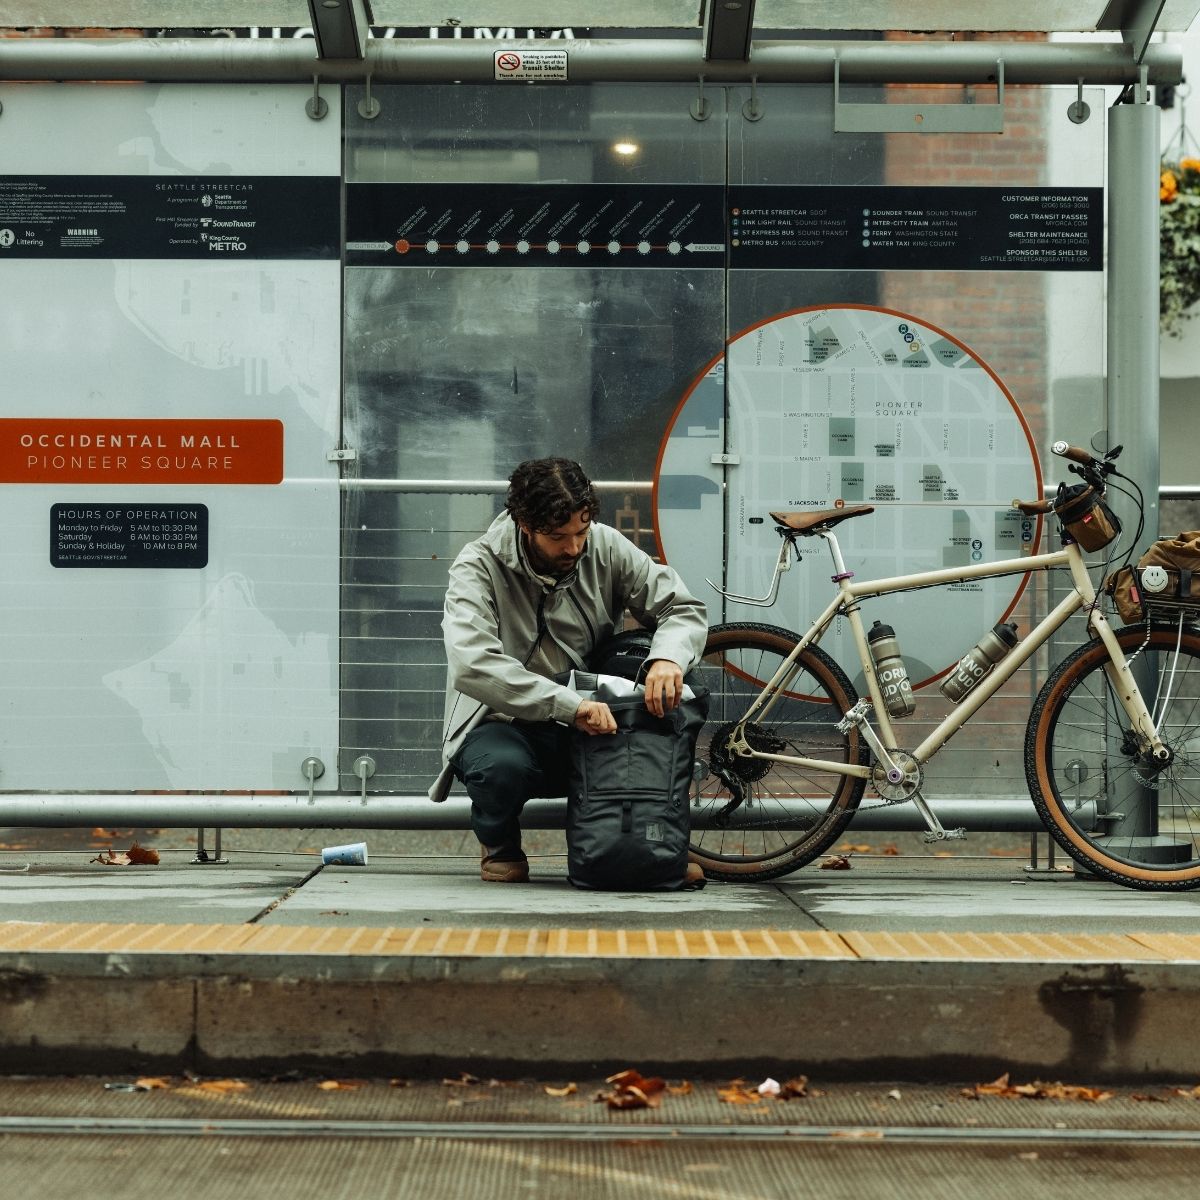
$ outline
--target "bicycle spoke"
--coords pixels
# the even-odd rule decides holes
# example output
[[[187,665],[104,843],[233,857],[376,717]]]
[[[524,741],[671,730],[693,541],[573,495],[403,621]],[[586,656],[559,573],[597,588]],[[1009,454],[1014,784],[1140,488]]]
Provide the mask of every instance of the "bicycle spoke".
[[[692,852],[710,875],[720,878],[769,878],[797,868],[821,853],[842,831],[861,795],[863,782],[813,767],[751,758],[730,751],[730,735],[739,730],[751,748],[760,752],[835,762],[856,761],[861,752],[857,739],[838,734],[833,726],[855,697],[843,673],[822,652],[812,649],[800,655],[783,688],[761,710],[759,719],[744,724],[744,715],[796,645],[795,636],[767,625],[719,626],[711,632],[699,675],[711,694],[710,715],[697,755],[709,770],[694,796]]]
[[[1027,770],[1035,802],[1062,845],[1085,866],[1129,886],[1152,888],[1200,887],[1200,636],[1190,630],[1155,628],[1148,639],[1143,628],[1120,631],[1117,637],[1131,661],[1149,711],[1158,715],[1157,731],[1170,756],[1165,763],[1156,762],[1134,732],[1105,669],[1109,657],[1100,643],[1089,643],[1067,659],[1047,682],[1035,706],[1027,741]]]

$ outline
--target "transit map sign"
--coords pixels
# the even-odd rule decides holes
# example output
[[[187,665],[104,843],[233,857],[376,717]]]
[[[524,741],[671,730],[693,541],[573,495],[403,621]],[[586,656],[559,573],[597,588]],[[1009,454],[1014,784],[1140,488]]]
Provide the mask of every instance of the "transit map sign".
[[[777,315],[733,337],[723,358],[709,365],[681,404],[663,445],[657,487],[657,516],[664,555],[709,602],[711,619],[752,619],[803,630],[832,597],[830,555],[820,538],[799,542],[802,560],[786,578],[774,610],[721,602],[704,577],[720,583],[720,550],[715,533],[725,523],[726,591],[757,597],[767,594],[780,545],[769,512],[869,505],[876,511],[840,524],[836,530],[847,566],[860,581],[1033,554],[1037,523],[1010,508],[1013,496],[1039,496],[1042,485],[1032,438],[1012,396],[988,366],[952,335],[906,314],[862,305],[806,309]],[[912,592],[863,603],[868,625],[877,618],[896,628],[914,683],[927,682],[955,661],[984,630],[1011,611],[1026,576],[956,583],[938,591],[938,621],[930,621],[928,592]],[[847,630],[833,628],[821,644],[844,664],[854,660]],[[713,471],[725,473],[724,496]]]

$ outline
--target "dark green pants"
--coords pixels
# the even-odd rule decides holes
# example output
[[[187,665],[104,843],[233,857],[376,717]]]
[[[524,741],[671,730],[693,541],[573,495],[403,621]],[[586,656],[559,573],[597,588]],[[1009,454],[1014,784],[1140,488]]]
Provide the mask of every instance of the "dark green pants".
[[[518,849],[521,843],[519,816],[528,798],[565,797],[567,790],[571,729],[553,722],[513,722],[485,721],[470,732],[451,762],[456,775],[464,785],[471,800],[471,826],[480,843],[492,849]]]

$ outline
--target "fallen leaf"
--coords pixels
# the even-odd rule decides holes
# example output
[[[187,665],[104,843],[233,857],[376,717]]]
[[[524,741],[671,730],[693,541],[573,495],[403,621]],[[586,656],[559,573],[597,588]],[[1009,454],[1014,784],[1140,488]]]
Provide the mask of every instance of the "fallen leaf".
[[[620,1110],[647,1107],[656,1108],[660,1106],[663,1092],[667,1089],[665,1081],[657,1077],[645,1078],[636,1070],[628,1069],[607,1077],[605,1082],[613,1085],[610,1091],[597,1093],[596,1100],[605,1102],[609,1108]]]
[[[844,855],[827,856],[820,864],[819,869],[840,870],[851,870],[851,863],[849,857]]]
[[[158,852],[152,849],[143,848],[135,841],[128,852],[115,852],[110,848],[89,861],[100,865],[111,866],[140,865],[157,865],[160,860]]]
[[[885,1133],[879,1129],[860,1129],[838,1130],[833,1130],[830,1135],[835,1138],[860,1139],[882,1139]]]
[[[1009,1074],[1005,1073],[990,1084],[977,1085],[973,1088],[963,1090],[961,1094],[968,1098],[979,1099],[986,1095],[1006,1098],[1029,1099],[1051,1099],[1081,1101],[1098,1103],[1112,1098],[1113,1092],[1084,1086],[1064,1084],[1060,1082],[1046,1083],[1038,1081],[1029,1084],[1011,1085]]]
[[[1037,1161],[1039,1158],[1039,1153],[1036,1151],[1020,1152],[1016,1156],[1018,1159],[1026,1161]]]
[[[1200,1099],[1200,1085],[1190,1089],[1184,1088],[1177,1088],[1173,1089],[1176,1095],[1196,1099]]]
[[[353,1090],[364,1086],[364,1080],[349,1080],[331,1079],[321,1081],[316,1084],[317,1088],[324,1091],[343,1090]]]
[[[412,1082],[408,1079],[396,1078],[389,1079],[389,1086],[395,1088],[408,1088],[413,1086]]]
[[[1129,1098],[1133,1101],[1156,1103],[1167,1103],[1168,1101],[1166,1097],[1149,1094],[1132,1093]]]
[[[778,1098],[785,1100],[796,1098],[808,1098],[810,1094],[807,1076],[800,1075],[783,1082]],[[811,1095],[820,1095],[821,1093],[813,1091]]]
[[[250,1090],[250,1084],[240,1080],[231,1079],[201,1081],[195,1084],[196,1088],[202,1091],[222,1094],[227,1093],[246,1091]]]
[[[477,1085],[481,1082],[479,1078],[467,1072],[461,1072],[457,1079],[445,1078],[441,1081],[443,1086],[452,1087],[465,1087]]]
[[[693,1089],[693,1085],[687,1080],[683,1080],[677,1085],[668,1085],[667,1092],[673,1095],[687,1095],[692,1093]]]
[[[107,866],[120,866],[129,865],[129,859],[127,855],[114,853],[111,849],[88,861]]]
[[[564,1097],[576,1094],[578,1090],[577,1086],[573,1081],[563,1087],[559,1088],[548,1085],[544,1086],[544,1091],[546,1095],[557,1097]]]
[[[860,844],[844,843],[836,848],[841,852],[860,853],[869,853],[872,848],[869,844]]]
[[[170,1082],[160,1077],[142,1077],[135,1081],[135,1087],[139,1090],[169,1089],[171,1086]]]
[[[901,851],[893,844],[888,844],[881,848],[880,853],[886,856],[899,856]]]
[[[718,1097],[721,1102],[733,1104],[757,1104],[762,1102],[763,1096],[754,1088],[746,1084],[744,1080],[739,1078],[717,1089]]]

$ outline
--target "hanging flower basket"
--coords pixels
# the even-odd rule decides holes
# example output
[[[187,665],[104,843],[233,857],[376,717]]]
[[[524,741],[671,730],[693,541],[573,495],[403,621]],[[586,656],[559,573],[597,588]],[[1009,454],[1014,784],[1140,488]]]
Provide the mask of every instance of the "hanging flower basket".
[[[1181,337],[1186,312],[1200,301],[1200,158],[1184,157],[1177,162],[1162,162],[1160,174],[1160,319],[1162,329],[1172,336]]]

